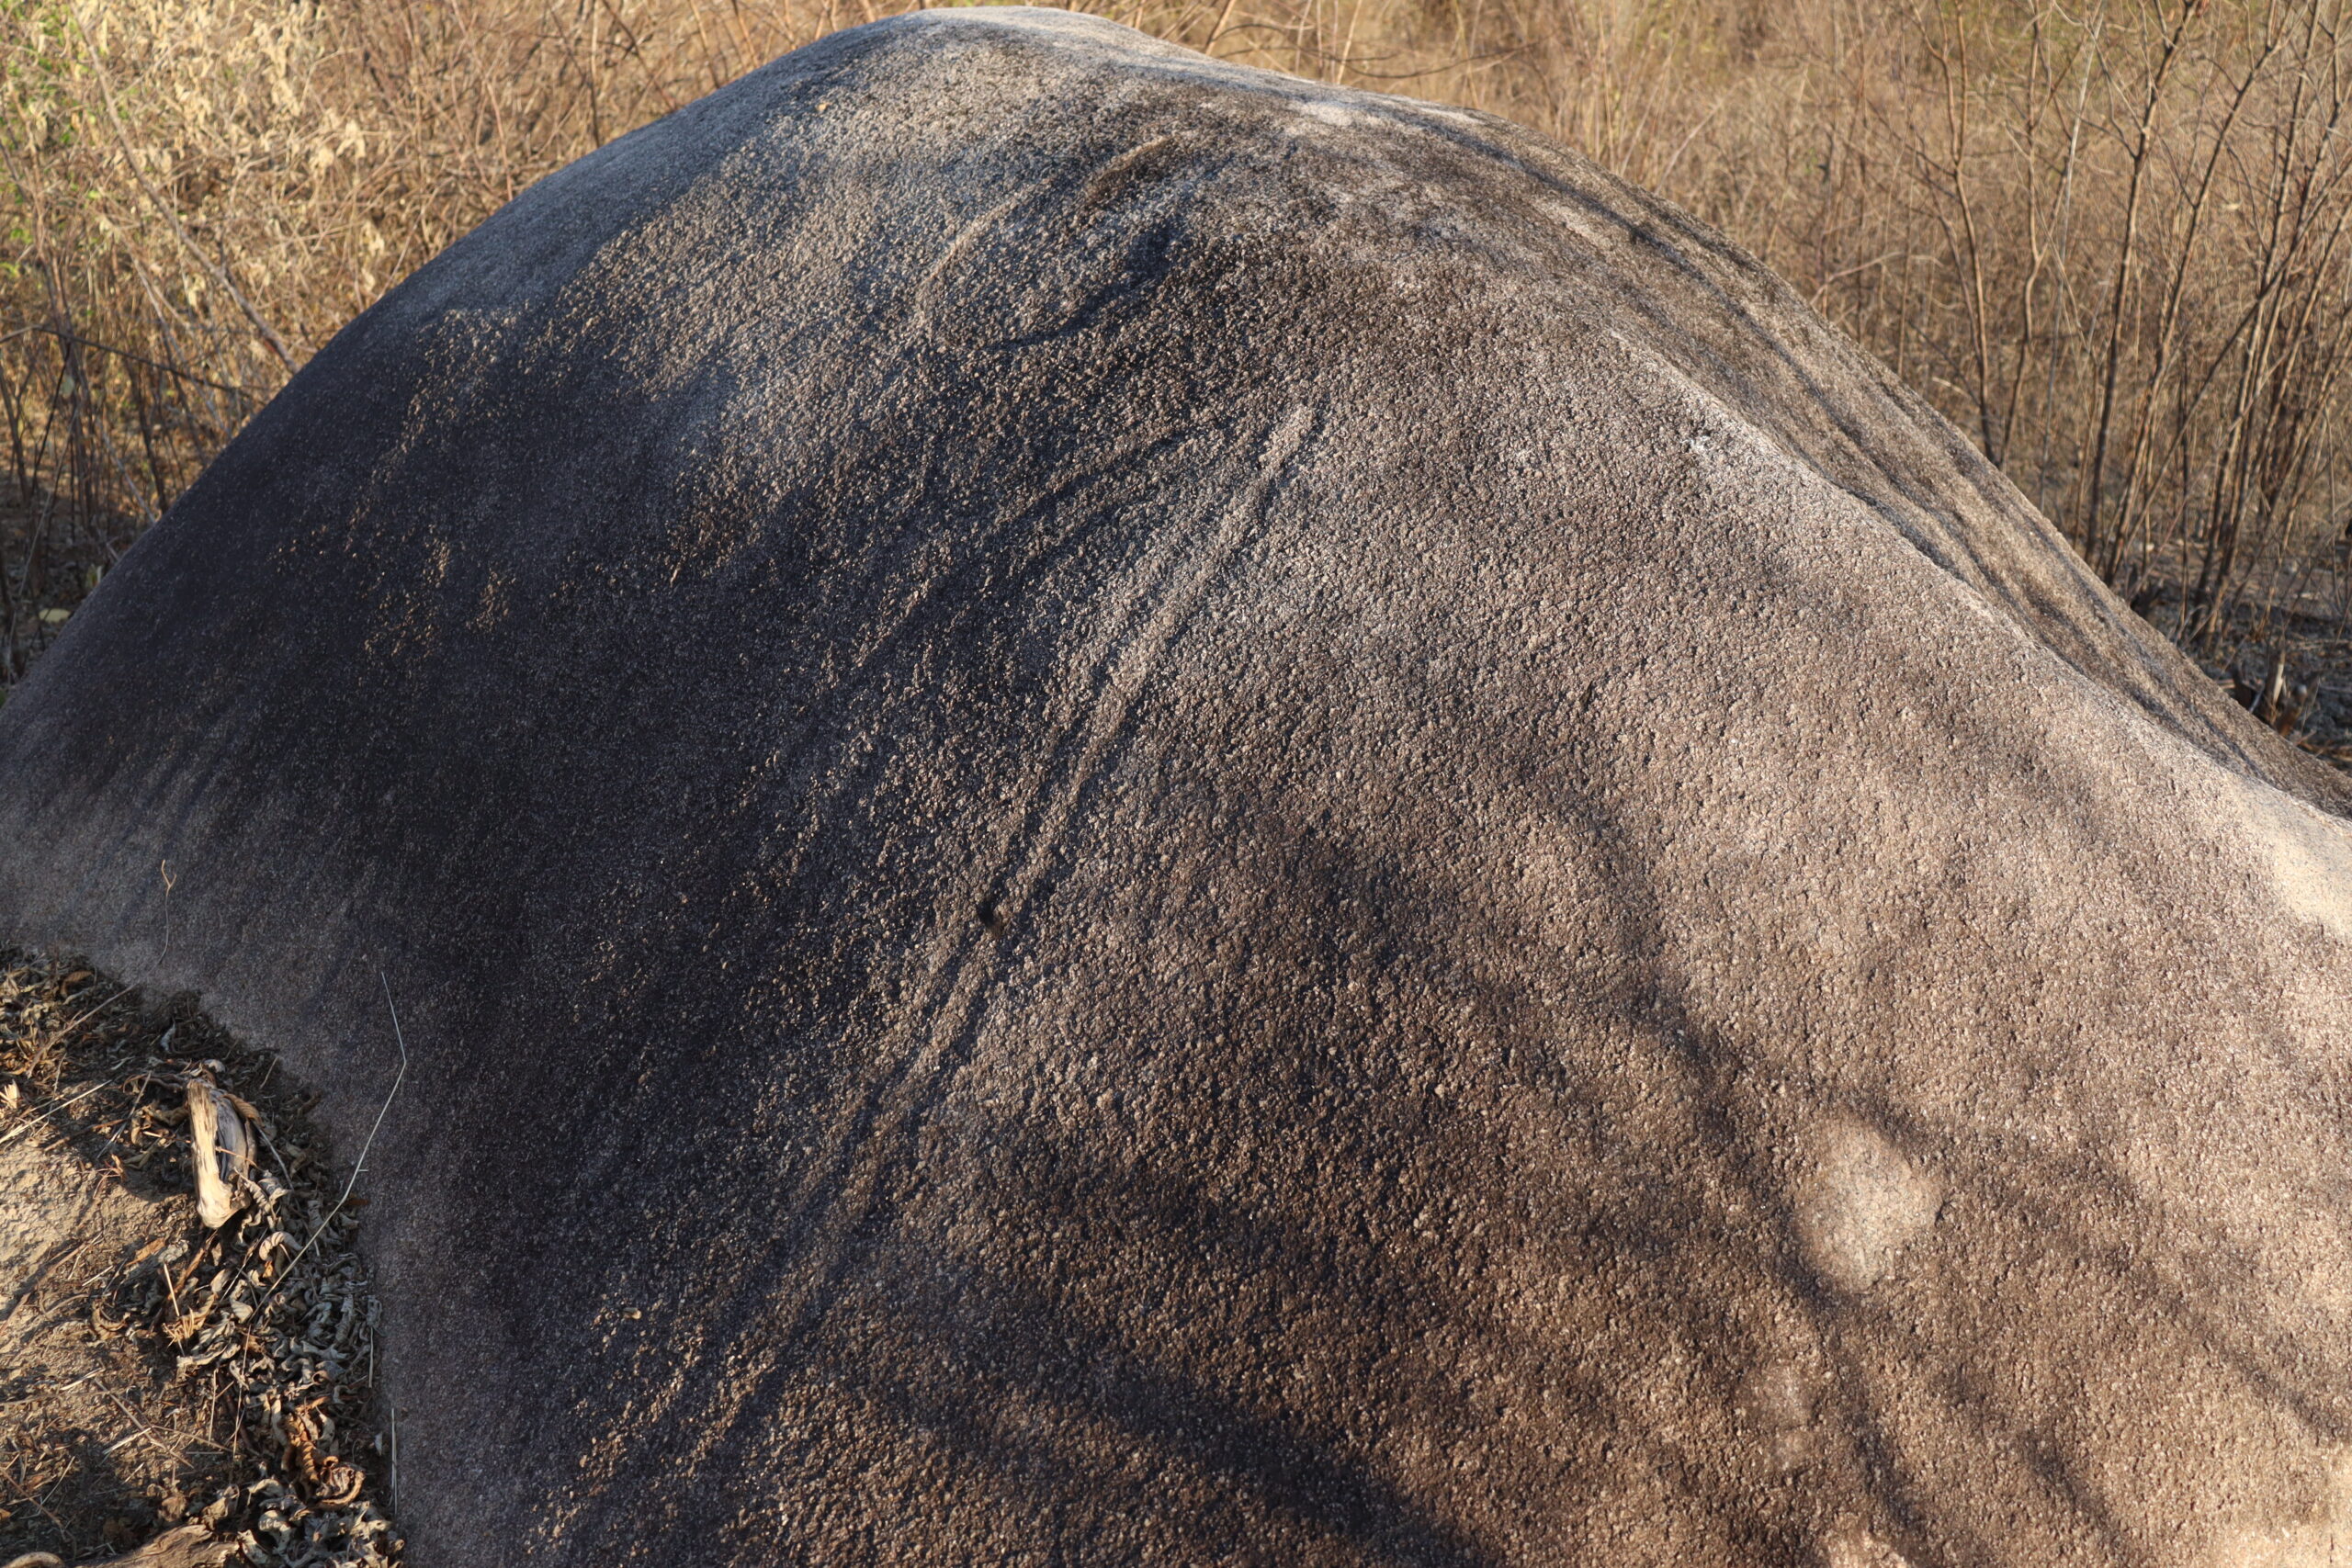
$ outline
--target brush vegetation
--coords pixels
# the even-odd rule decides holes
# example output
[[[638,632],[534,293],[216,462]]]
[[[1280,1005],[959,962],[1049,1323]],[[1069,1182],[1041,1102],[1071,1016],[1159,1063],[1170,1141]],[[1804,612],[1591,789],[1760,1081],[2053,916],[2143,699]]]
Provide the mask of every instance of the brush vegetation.
[[[1092,9],[1231,60],[1493,110],[1546,131],[1727,231],[1933,400],[2064,529],[2099,572],[2281,728],[2324,748],[2352,726],[2352,688],[2336,694],[2352,613],[2352,0],[1146,0]],[[6,0],[0,4],[0,164],[9,217],[1,259],[0,687],[20,675],[79,598],[312,349],[392,284],[536,179],[600,143],[827,31],[883,14],[876,6],[752,0]]]

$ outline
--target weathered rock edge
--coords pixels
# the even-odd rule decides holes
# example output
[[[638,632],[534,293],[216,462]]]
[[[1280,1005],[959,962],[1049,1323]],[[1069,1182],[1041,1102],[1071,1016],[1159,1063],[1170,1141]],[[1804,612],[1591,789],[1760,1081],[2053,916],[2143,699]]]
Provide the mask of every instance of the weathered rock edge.
[[[0,718],[0,935],[84,947],[129,978],[203,990],[218,1016],[320,1082],[351,1146],[389,1101],[398,998],[410,1070],[382,1122],[373,1244],[403,1434],[403,1522],[418,1568],[491,1562],[2200,1562],[2315,1561],[2352,1503],[2346,1035],[2352,923],[2346,782],[2286,751],[2114,602],[1966,442],[1718,236],[1535,137],[1488,118],[1241,71],[1085,18],[1002,10],[910,17],[829,38],[549,177],[418,274],[325,349],[109,579]]]

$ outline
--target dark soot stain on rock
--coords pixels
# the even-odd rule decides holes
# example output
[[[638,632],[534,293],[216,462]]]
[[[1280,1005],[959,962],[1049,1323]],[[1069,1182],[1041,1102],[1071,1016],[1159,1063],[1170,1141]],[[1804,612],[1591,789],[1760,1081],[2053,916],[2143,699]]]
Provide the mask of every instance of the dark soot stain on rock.
[[[2344,1024],[2352,993],[2351,783],[2287,751],[2109,596],[1966,441],[1719,236],[1536,137],[1489,118],[1220,65],[1098,20],[1020,10],[930,13],[846,32],[790,56],[547,179],[411,279],[322,352],[121,565],[0,718],[0,914],[10,940],[82,946],[128,980],[183,988],[317,1084],[344,1147],[360,1145],[401,1062],[383,993],[399,998],[410,1071],[382,1125],[369,1234],[403,1438],[402,1521],[416,1568],[511,1562],[2184,1563],[2318,1550],[2352,1511],[2352,1264]]]

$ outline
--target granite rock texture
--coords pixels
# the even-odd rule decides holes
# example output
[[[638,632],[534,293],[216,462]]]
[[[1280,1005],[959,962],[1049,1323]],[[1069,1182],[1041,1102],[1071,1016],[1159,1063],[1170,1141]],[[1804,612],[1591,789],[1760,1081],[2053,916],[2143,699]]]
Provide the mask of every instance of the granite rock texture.
[[[2288,752],[2114,601],[1955,432],[1741,253],[1676,209],[1493,118],[1236,69],[1094,19],[1005,9],[922,14],[833,35],[548,177],[408,281],[324,349],[116,571],[0,718],[0,938],[79,947],[128,980],[187,988],[322,1089],[348,1153],[383,1112],[367,1175],[413,1568],[508,1564],[2317,1564],[2352,1526],[2352,842],[2345,781]]]

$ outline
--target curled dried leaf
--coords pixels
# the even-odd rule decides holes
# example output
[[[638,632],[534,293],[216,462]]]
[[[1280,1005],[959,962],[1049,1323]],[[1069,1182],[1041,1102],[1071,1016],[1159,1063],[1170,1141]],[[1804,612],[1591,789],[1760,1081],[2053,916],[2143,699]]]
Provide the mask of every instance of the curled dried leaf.
[[[251,1132],[234,1102],[216,1087],[209,1074],[199,1072],[189,1078],[186,1091],[191,1138],[193,1173],[198,1191],[199,1217],[208,1227],[218,1229],[244,1206],[253,1162]]]

